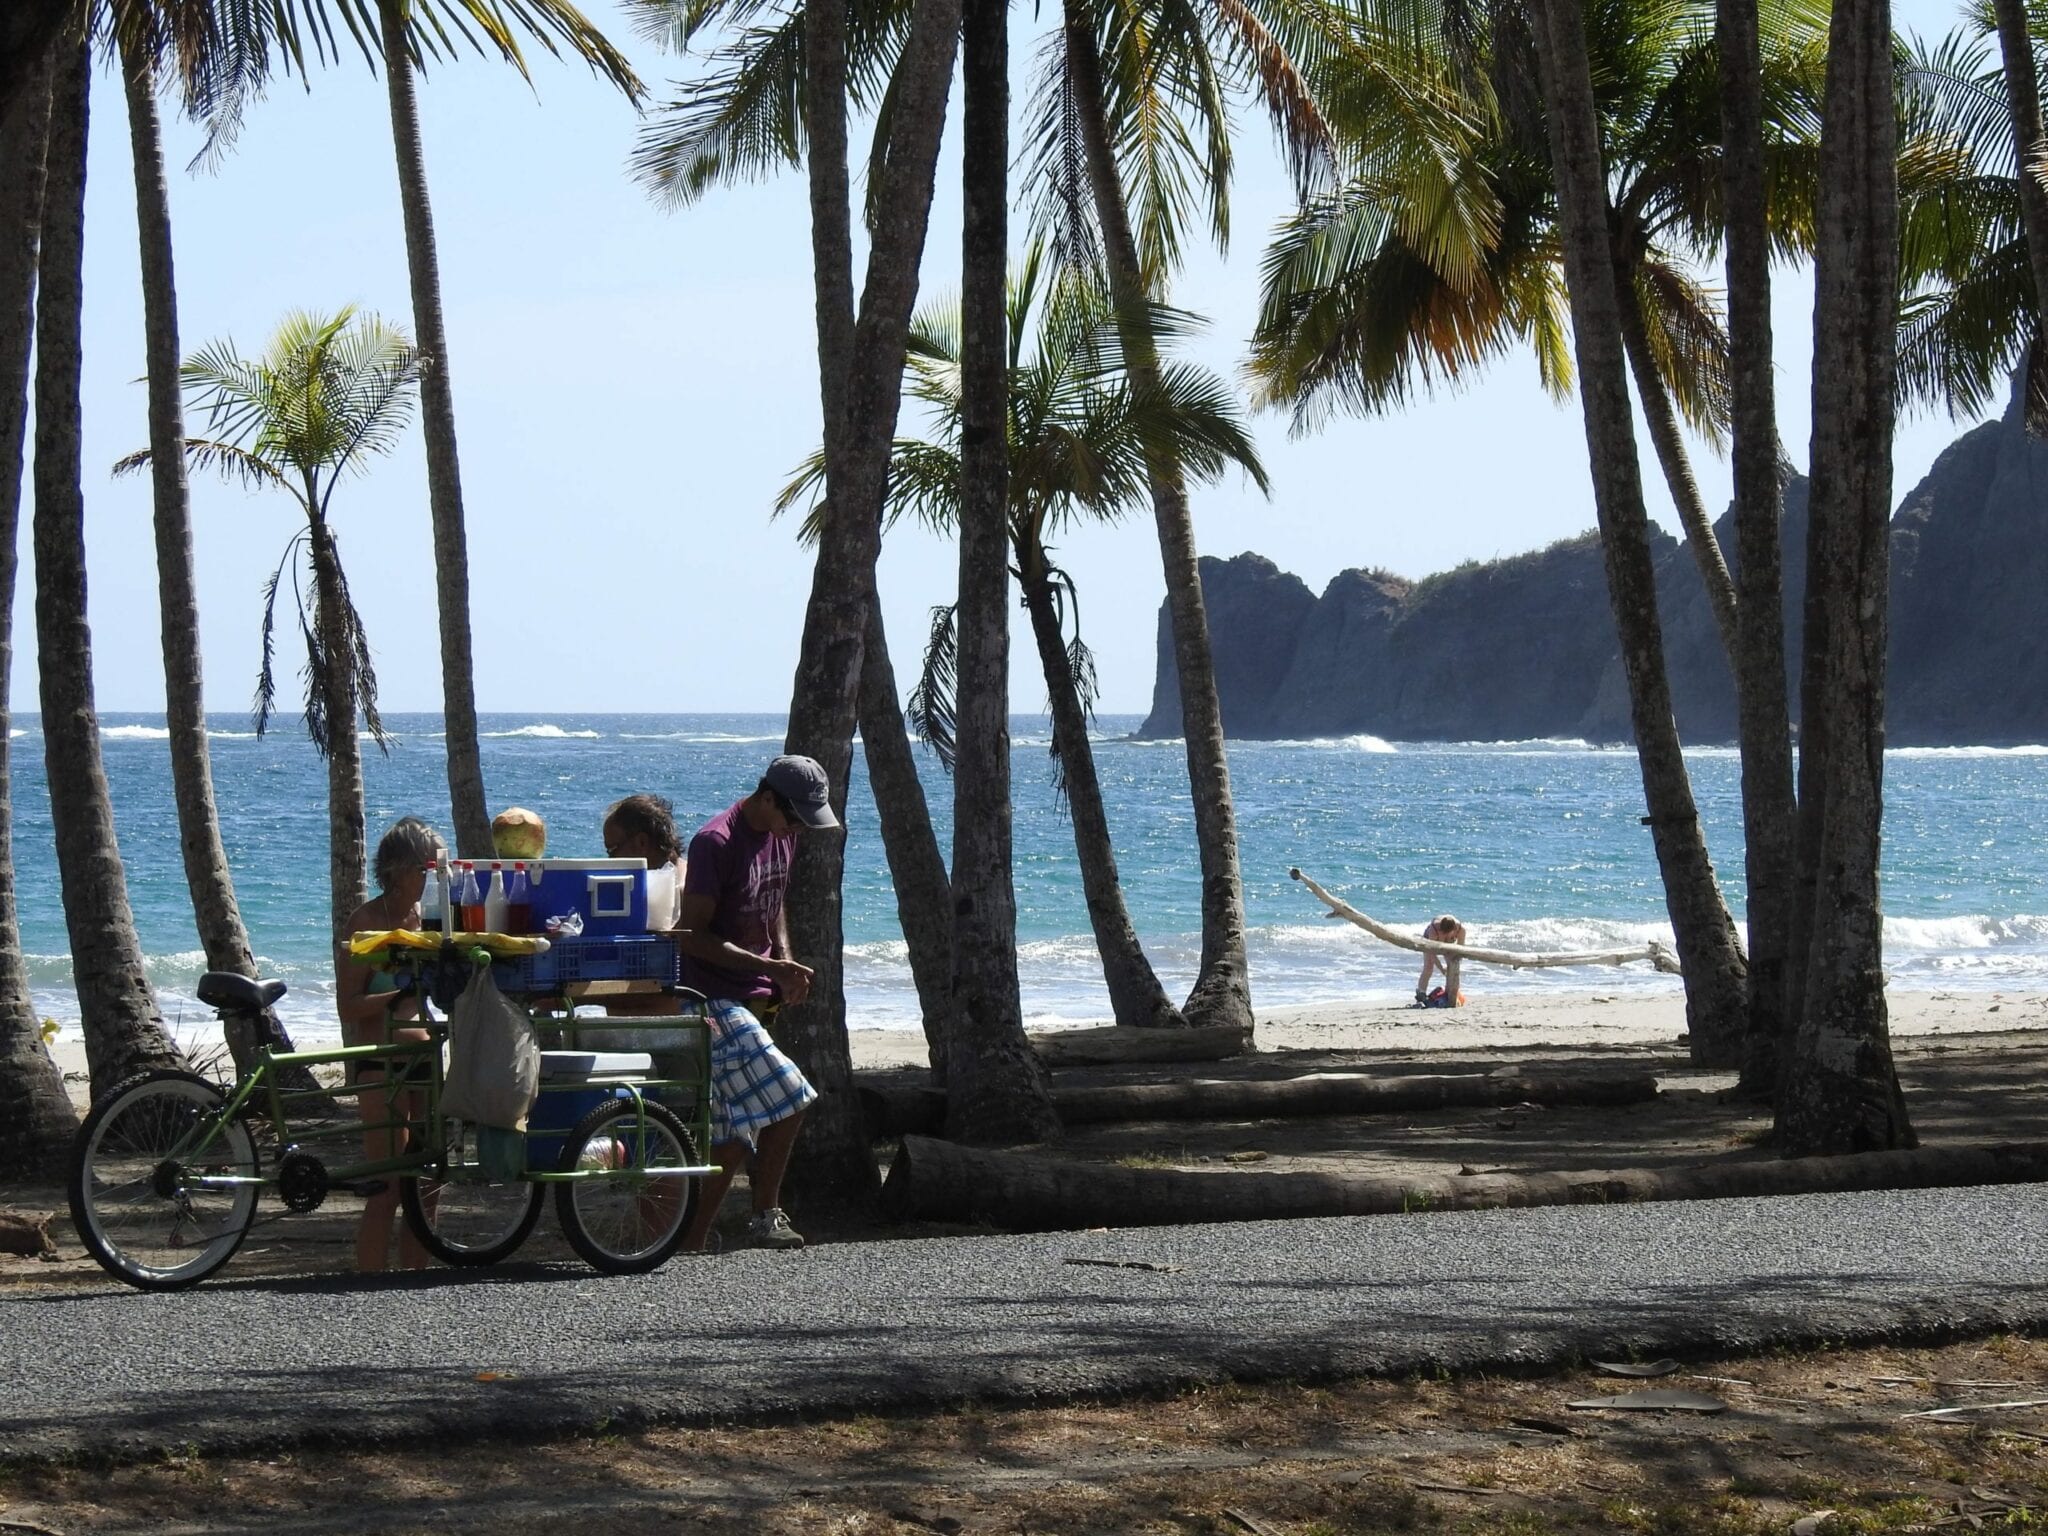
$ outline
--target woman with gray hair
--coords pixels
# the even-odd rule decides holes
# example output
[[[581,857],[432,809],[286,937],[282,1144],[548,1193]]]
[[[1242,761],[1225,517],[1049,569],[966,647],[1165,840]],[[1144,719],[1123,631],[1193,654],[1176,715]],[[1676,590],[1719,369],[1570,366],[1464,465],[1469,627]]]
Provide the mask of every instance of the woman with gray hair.
[[[352,914],[346,929],[351,933],[420,928],[426,873],[446,851],[440,837],[419,818],[408,816],[396,822],[378,843],[373,870],[380,891]],[[425,1057],[409,1063],[395,1057],[357,1064],[350,1078],[365,1127],[364,1142],[367,1160],[380,1161],[402,1155],[409,1137],[408,1126],[424,1114],[425,1102],[419,1086],[432,1072]],[[399,991],[397,978],[350,959],[343,951],[337,957],[337,1003],[345,1045],[378,1045],[428,1041],[426,1029],[400,1025],[418,1016],[417,999]],[[399,1209],[397,1181],[385,1179],[383,1187],[366,1197],[356,1242],[356,1263],[359,1271],[378,1272],[388,1267],[392,1222]],[[424,1268],[430,1257],[409,1227],[400,1223],[399,1251],[402,1268]]]

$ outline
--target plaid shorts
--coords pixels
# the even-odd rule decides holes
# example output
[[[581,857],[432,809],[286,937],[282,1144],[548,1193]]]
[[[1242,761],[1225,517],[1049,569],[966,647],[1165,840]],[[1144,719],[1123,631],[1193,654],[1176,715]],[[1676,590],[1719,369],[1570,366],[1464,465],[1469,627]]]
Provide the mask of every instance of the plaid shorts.
[[[800,1071],[776,1046],[757,1017],[742,1004],[721,1000],[709,1002],[706,1010],[712,1022],[711,1059],[711,1121],[713,1146],[739,1141],[753,1148],[761,1130],[806,1109],[819,1096]]]

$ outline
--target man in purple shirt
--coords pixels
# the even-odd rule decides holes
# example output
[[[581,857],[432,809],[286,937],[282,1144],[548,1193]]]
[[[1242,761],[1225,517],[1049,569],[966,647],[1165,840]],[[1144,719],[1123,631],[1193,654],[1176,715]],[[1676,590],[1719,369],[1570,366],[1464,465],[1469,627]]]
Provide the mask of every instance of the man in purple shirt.
[[[703,825],[690,843],[675,927],[685,983],[712,1000],[713,1152],[721,1172],[706,1179],[684,1246],[702,1248],[734,1174],[748,1166],[753,1217],[748,1234],[757,1245],[790,1250],[804,1245],[779,1205],[781,1183],[806,1110],[818,1095],[794,1064],[776,1048],[763,1025],[783,1003],[801,1003],[809,993],[812,971],[792,958],[783,907],[797,837],[802,828],[837,828],[822,765],[805,756],[776,757],[752,793]]]

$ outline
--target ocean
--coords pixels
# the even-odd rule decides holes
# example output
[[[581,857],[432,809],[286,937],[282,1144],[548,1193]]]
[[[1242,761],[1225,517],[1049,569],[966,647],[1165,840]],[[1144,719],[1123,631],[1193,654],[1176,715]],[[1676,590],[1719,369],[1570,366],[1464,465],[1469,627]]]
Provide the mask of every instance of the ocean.
[[[1412,958],[1333,920],[1287,873],[1295,865],[1372,917],[1417,931],[1437,911],[1458,914],[1475,944],[1518,950],[1594,949],[1670,937],[1632,752],[1569,740],[1413,745],[1363,737],[1231,744],[1255,1005],[1406,1000],[1414,979]],[[2048,747],[1900,749],[1888,754],[1884,883],[1886,963],[1894,987],[1918,990],[2048,987]],[[482,717],[484,770],[493,808],[522,803],[545,816],[556,855],[598,854],[602,808],[623,794],[652,789],[671,798],[685,833],[750,790],[783,738],[779,715],[490,715]],[[282,1011],[301,1043],[337,1039],[326,949],[325,771],[294,720],[258,739],[241,717],[219,716],[211,737],[217,801],[244,918],[264,971],[291,984]],[[1171,995],[1184,995],[1199,959],[1199,873],[1181,743],[1128,741],[1138,716],[1100,718],[1096,754],[1128,900],[1146,948]],[[1012,719],[1020,977],[1028,1022],[1107,1019],[1069,828],[1055,799],[1045,719]],[[165,1018],[184,1035],[204,1035],[212,1018],[191,996],[202,968],[179,856],[163,717],[108,714],[101,730],[131,902]],[[846,883],[848,1021],[857,1027],[918,1029],[916,1004],[873,808],[856,751]],[[36,718],[17,715],[13,740],[14,844],[23,941],[39,1011],[77,1028]],[[370,839],[402,813],[445,819],[445,761],[437,715],[396,715],[389,754],[364,746]],[[1716,865],[1738,918],[1742,908],[1739,765],[1732,749],[1687,754]],[[1466,973],[1466,991],[1674,989],[1679,983],[1643,967]],[[927,757],[926,784],[943,845],[949,834],[950,789],[941,767]]]

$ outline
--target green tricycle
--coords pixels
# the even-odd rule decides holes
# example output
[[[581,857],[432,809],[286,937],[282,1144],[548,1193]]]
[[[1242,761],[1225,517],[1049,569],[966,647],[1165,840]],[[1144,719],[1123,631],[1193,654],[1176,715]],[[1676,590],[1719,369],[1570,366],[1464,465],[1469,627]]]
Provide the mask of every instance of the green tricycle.
[[[665,1263],[685,1235],[708,1165],[710,1028],[702,1000],[680,987],[673,941],[652,934],[635,938],[563,940],[541,954],[504,959],[461,934],[432,946],[371,949],[357,954],[417,995],[425,1041],[304,1051],[257,1050],[253,1066],[228,1089],[189,1071],[155,1070],[124,1081],[92,1107],[74,1143],[69,1193],[76,1231],[96,1260],[114,1277],[144,1290],[172,1290],[205,1280],[232,1258],[255,1222],[258,1196],[266,1190],[290,1213],[310,1213],[337,1191],[367,1196],[398,1179],[403,1217],[429,1253],[452,1266],[489,1266],[513,1254],[533,1231],[551,1185],[563,1234],[582,1259],[606,1274],[640,1273]],[[546,1048],[523,1146],[512,1133],[448,1118],[440,1110],[449,1027],[445,1011],[479,965],[489,965],[501,991],[530,1008]],[[286,983],[212,971],[201,977],[196,994],[224,1023],[261,1039],[263,1015],[286,993]],[[669,995],[677,1011],[659,1018],[578,1018],[577,1002],[623,982],[624,989]],[[350,1116],[336,1104],[378,1094],[394,1107],[404,1092],[424,1099],[419,1118]],[[401,1154],[366,1161],[364,1135],[404,1127],[410,1135]],[[342,1065],[345,1085],[319,1086],[307,1068]],[[367,1063],[381,1063],[381,1076],[361,1083],[356,1074]],[[656,1049],[590,1049],[606,1039]]]

